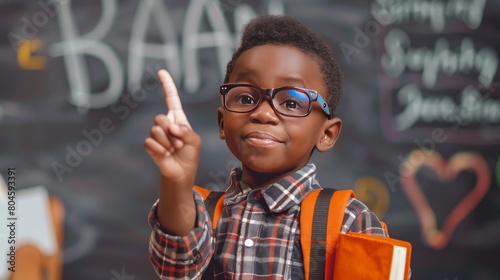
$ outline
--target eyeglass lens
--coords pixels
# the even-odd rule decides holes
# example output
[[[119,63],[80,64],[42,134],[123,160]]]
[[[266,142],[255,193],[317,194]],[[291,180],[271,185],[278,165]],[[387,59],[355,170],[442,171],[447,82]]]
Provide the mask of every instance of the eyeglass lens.
[[[307,114],[310,106],[310,99],[308,94],[302,90],[298,89],[291,88],[285,89],[275,92],[273,100],[273,107],[280,113],[287,115],[301,116]],[[226,107],[230,110],[240,112],[247,112],[252,110],[260,103],[264,96],[258,89],[247,86],[238,86],[229,90],[226,96]]]

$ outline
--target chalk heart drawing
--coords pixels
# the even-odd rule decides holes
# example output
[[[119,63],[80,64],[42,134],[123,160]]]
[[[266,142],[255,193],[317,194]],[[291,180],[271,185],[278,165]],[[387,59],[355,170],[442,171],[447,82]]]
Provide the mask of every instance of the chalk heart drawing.
[[[489,189],[491,177],[487,163],[484,160],[480,155],[474,153],[464,152],[457,153],[447,161],[437,152],[419,149],[411,152],[405,161],[400,167],[400,180],[403,188],[410,202],[416,211],[421,228],[421,232],[424,242],[430,247],[437,250],[443,249],[448,243],[455,229],[460,223],[477,205],[483,198]],[[424,166],[435,170],[442,182],[452,182],[456,178],[458,174],[464,171],[471,171],[476,173],[477,179],[473,188],[452,210],[445,219],[441,229],[437,229],[436,215],[423,192],[416,179],[416,173]],[[421,159],[419,161],[411,159]]]

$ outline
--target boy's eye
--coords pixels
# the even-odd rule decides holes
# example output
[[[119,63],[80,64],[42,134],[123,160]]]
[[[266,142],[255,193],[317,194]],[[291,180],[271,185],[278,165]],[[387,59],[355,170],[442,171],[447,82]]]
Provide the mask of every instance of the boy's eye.
[[[286,107],[288,109],[297,109],[301,107],[299,103],[293,100],[286,100],[279,105]]]
[[[245,86],[236,86],[229,90],[226,96],[226,101],[229,106],[233,108],[231,109],[236,109],[234,106],[238,107],[244,107],[248,108],[250,104],[251,105],[255,105],[258,101],[260,94],[257,90],[251,87]]]
[[[243,104],[254,104],[255,102],[255,101],[251,95],[247,93],[248,94],[240,94],[236,99],[236,103]]]
[[[292,89],[288,89],[279,92],[276,94],[274,102],[280,107],[285,110],[289,111],[293,110],[294,111],[307,109],[309,104],[309,99],[308,95],[303,92],[296,90]]]

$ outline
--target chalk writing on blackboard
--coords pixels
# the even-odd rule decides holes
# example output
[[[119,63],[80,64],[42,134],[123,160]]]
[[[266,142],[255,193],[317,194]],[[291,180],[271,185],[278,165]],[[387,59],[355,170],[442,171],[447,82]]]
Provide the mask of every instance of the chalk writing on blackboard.
[[[433,32],[443,32],[446,22],[451,21],[460,21],[466,24],[469,29],[477,29],[480,25],[482,21],[486,2],[486,0],[457,0],[453,1],[441,0],[433,0],[435,1],[423,0],[403,1],[397,0],[375,0],[372,4],[371,14],[377,19],[385,14],[386,10],[391,16],[388,21],[384,20],[379,20],[379,22],[389,24],[400,24],[413,21],[422,23],[428,21]]]
[[[381,124],[386,137],[395,141],[411,142],[415,137],[429,134],[434,128],[443,128],[450,142],[473,144],[492,144],[500,142],[500,122],[500,89],[498,81],[498,48],[494,34],[486,34],[490,29],[480,32],[482,25],[493,26],[494,19],[484,17],[486,0],[428,1],[421,0],[409,1],[376,0],[372,4],[372,15],[380,17],[385,10],[391,15],[383,23],[385,27],[377,45],[381,70],[379,83],[381,92],[380,105]]]

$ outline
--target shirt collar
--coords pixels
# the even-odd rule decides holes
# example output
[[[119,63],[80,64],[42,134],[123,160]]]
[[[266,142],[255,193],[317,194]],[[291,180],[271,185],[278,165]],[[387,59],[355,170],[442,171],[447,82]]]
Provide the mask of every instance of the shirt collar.
[[[241,168],[236,168],[231,171],[231,174],[228,188],[225,196],[224,205],[232,205],[248,198],[248,196],[257,192],[261,192],[263,199],[271,212],[279,213],[287,210],[296,205],[300,205],[301,201],[314,189],[321,189],[321,187],[315,178],[316,172],[316,167],[314,164],[310,163],[297,171],[280,179],[276,182],[265,187],[260,190],[253,190],[248,186],[241,182]]]

